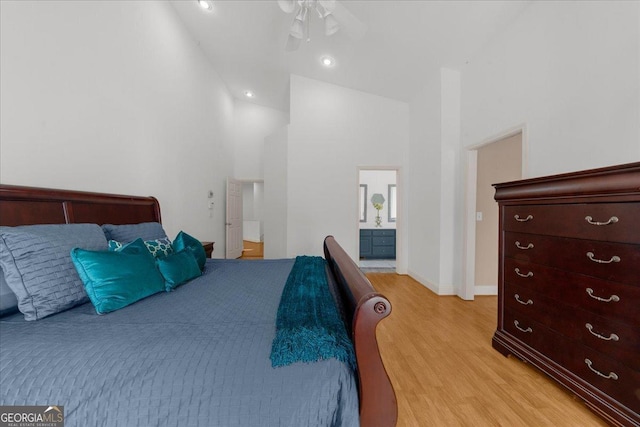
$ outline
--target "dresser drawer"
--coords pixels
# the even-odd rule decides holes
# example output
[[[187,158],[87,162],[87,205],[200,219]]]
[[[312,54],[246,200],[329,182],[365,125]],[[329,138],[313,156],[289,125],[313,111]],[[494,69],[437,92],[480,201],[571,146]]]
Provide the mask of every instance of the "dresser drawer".
[[[503,325],[503,329],[514,338],[543,354],[558,363],[562,362],[561,348],[556,343],[556,335],[549,329],[540,323],[518,312],[505,307],[504,312]]]
[[[566,322],[558,318],[558,314],[564,312],[568,311],[569,307],[563,305],[546,297],[535,289],[523,287],[508,283],[505,283],[503,295],[502,294],[504,306],[513,312],[523,315],[530,319],[535,321],[563,334],[567,328]]]
[[[563,346],[562,361],[567,369],[590,384],[618,401],[636,413],[640,413],[640,372],[633,370],[622,364],[588,347],[568,341],[564,343],[558,343]]]
[[[374,246],[384,246],[395,245],[395,237],[373,237],[372,241]]]
[[[383,258],[384,257],[395,258],[396,253],[395,252],[395,246],[373,246],[372,251],[372,256],[375,257],[379,257]]]
[[[629,324],[621,322],[611,317],[607,318],[580,309],[572,308],[542,295],[534,289],[518,286],[513,284],[505,283],[503,298],[504,306],[516,315],[522,315],[529,319],[533,320],[560,334],[577,341],[602,353],[607,355],[633,369],[640,371],[640,335],[638,331],[638,324]]]
[[[555,332],[517,312],[505,308],[504,315],[504,330],[513,337],[564,367],[596,388],[622,403],[637,414],[640,409],[640,372],[630,368],[601,353],[578,342]],[[604,378],[611,375],[618,379]]]
[[[577,310],[572,313],[565,313],[565,317],[569,322],[572,336],[578,335],[578,339],[586,346],[598,351],[636,371],[640,372],[640,325],[631,325],[619,322],[610,318],[600,316],[581,310]]]
[[[551,299],[556,300],[567,306],[578,307],[595,314],[610,318],[616,318],[629,324],[640,325],[640,286],[634,286],[615,283],[542,265],[505,257],[503,273],[506,288],[508,283],[528,288]]]
[[[372,231],[371,229],[373,237],[382,237],[380,236],[392,237],[395,239],[396,234],[396,230],[394,229],[373,229]]]
[[[564,270],[592,276],[612,281],[639,286],[640,268],[640,245],[604,242],[520,233],[506,232],[504,243],[504,255],[508,257],[558,268]]]
[[[630,243],[640,243],[640,203],[601,203],[597,204],[571,204],[504,206],[504,229],[510,231],[568,237],[577,237],[595,240]]]

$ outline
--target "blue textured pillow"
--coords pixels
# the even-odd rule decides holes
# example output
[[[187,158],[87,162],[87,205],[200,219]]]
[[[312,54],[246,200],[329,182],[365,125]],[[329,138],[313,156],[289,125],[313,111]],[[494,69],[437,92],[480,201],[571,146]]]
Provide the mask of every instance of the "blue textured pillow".
[[[154,257],[158,258],[165,257],[173,253],[173,248],[171,242],[168,237],[159,239],[144,241],[144,243],[149,251]],[[109,240],[108,244],[111,251],[119,251],[124,245],[123,243],[113,240]]]
[[[163,291],[165,286],[163,278],[156,267],[154,258],[148,251],[141,238],[125,246],[119,251],[91,251],[75,248],[71,250],[71,258],[85,287],[87,293],[98,314],[102,314],[117,310],[158,292]]]
[[[67,309],[87,301],[87,295],[70,258],[70,250],[76,246],[92,250],[107,250],[107,242],[100,227],[95,224],[49,224],[12,227],[0,227],[0,266],[7,284],[17,298],[19,310],[24,314],[25,320],[36,320]]]
[[[146,241],[164,238],[168,238],[161,224],[157,222],[146,222],[146,223],[118,225],[108,224],[101,225],[107,240],[114,240],[120,242],[128,243],[140,238]]]
[[[205,265],[206,261],[206,254],[203,247],[201,242],[197,239],[193,237],[182,231],[180,231],[173,242],[173,247],[176,252],[180,251],[186,248],[188,248],[193,251],[201,271],[204,270]]]
[[[165,281],[165,288],[167,292],[170,291],[194,278],[199,277],[202,273],[194,254],[189,248],[187,248],[163,258],[156,259],[156,264]]]

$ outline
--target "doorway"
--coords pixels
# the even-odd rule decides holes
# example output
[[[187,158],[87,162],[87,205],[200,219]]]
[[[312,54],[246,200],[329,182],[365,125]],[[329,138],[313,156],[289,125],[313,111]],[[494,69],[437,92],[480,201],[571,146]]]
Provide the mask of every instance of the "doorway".
[[[524,125],[469,149],[467,156],[466,219],[465,230],[465,275],[464,286],[460,296],[464,299],[473,299],[475,295],[497,295],[498,271],[498,230],[499,214],[498,205],[494,198],[495,191],[491,184],[519,180],[524,177],[525,153],[525,138]]]
[[[397,269],[398,250],[399,246],[398,225],[399,220],[398,211],[398,169],[368,169],[360,168],[359,173],[359,211],[358,215],[359,235],[359,266],[364,272],[395,273]]]
[[[243,181],[243,246],[242,259],[264,259],[264,180],[256,181]]]

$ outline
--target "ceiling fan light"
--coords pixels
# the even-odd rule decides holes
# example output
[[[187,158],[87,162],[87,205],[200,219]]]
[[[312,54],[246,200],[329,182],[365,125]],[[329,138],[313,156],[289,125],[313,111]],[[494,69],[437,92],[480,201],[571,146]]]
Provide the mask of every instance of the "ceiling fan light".
[[[296,1],[294,0],[278,0],[278,4],[281,9],[282,10],[287,13],[292,13],[295,9],[296,5]]]
[[[298,49],[301,43],[301,38],[296,38],[289,35],[287,39],[287,42],[285,46],[285,50],[290,52]]]
[[[326,67],[331,67],[335,65],[335,61],[332,57],[328,56],[323,56],[321,59],[321,63]]]
[[[203,10],[210,11],[214,8],[213,7],[210,0],[198,0],[198,3]]]
[[[298,39],[302,39],[304,35],[305,27],[304,29],[304,24],[303,22],[298,20],[299,19],[295,19],[292,24],[291,28],[290,29],[290,36],[291,36]]]
[[[332,14],[327,14],[324,19],[325,34],[328,36],[335,34],[340,28],[340,26],[338,22]]]

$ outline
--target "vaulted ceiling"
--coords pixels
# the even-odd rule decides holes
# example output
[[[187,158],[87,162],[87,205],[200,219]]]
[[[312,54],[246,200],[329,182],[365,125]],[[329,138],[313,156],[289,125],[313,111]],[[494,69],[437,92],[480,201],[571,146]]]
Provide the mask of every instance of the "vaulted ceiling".
[[[297,51],[289,52],[284,49],[294,15],[283,12],[275,0],[241,1],[214,1],[212,11],[204,11],[196,0],[173,0],[172,5],[232,93],[237,99],[244,99],[244,92],[249,89],[255,93],[252,102],[284,111],[288,111],[289,74],[295,74],[403,101],[411,100],[418,89],[442,67],[459,69],[472,60],[481,49],[510,25],[531,1],[450,1],[421,0],[404,1],[396,0],[342,1],[342,5],[367,26],[366,34],[360,39],[352,39],[342,30],[331,36],[325,36],[321,19],[312,15],[310,22],[310,42],[303,41]],[[323,55],[329,55],[337,61],[333,68],[322,67],[320,60]]]

